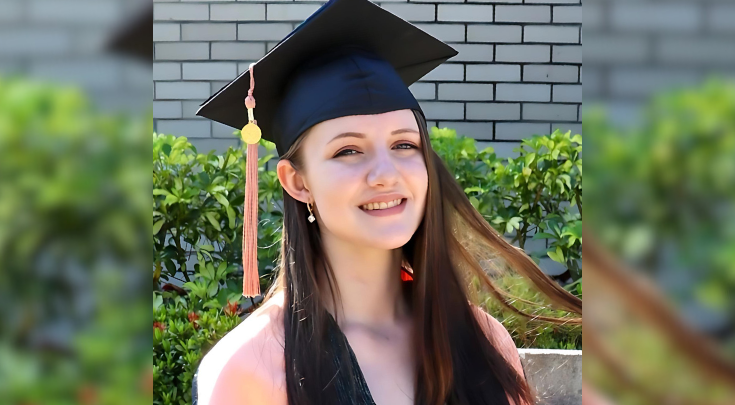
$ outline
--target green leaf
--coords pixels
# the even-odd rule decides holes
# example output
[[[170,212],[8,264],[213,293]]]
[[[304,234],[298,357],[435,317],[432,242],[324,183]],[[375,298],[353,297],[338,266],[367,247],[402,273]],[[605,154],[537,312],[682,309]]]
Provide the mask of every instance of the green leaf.
[[[226,208],[226,212],[228,217],[228,225],[230,229],[235,229],[236,227],[236,215],[234,210],[231,206],[227,206]]]
[[[514,229],[519,229],[522,218],[520,217],[511,217],[513,218],[509,219],[506,225],[506,233],[510,233]]]
[[[549,257],[553,260],[562,264],[566,264],[565,261],[563,251],[562,253],[561,247],[557,246],[557,247],[555,251],[550,251],[547,253]]]
[[[221,194],[217,193],[218,194],[214,194],[215,199],[223,206],[225,207],[229,207],[229,202],[225,196]]]
[[[162,227],[165,222],[165,219],[162,219],[154,223],[152,232],[154,236],[155,235],[158,234]]]
[[[216,220],[215,213],[213,212],[209,212],[205,213],[205,216],[214,227],[219,231],[221,231],[221,227],[220,226],[219,221]]]

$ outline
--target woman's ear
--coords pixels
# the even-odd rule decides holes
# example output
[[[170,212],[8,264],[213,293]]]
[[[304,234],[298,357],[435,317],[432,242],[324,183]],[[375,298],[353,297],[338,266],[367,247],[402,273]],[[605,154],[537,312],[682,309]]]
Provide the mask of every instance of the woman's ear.
[[[303,174],[296,170],[290,161],[286,159],[281,159],[277,165],[277,175],[281,184],[286,192],[293,198],[297,200],[305,203],[313,201],[312,197]]]

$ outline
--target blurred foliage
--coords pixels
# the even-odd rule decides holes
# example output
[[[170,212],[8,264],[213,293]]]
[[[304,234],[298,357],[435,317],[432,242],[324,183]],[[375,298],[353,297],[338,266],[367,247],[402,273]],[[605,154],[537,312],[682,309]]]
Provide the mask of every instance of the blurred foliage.
[[[652,286],[660,287],[668,301],[665,305],[677,309],[685,327],[692,327],[721,345],[714,348],[720,359],[733,364],[735,355],[735,83],[712,79],[698,87],[669,90],[654,97],[645,105],[642,123],[625,128],[611,124],[601,109],[588,111],[583,122],[586,143],[587,165],[586,199],[589,207],[585,225],[612,255],[649,278]],[[620,296],[615,304],[610,297],[603,308],[605,316],[592,324],[600,340],[596,345],[600,350],[589,351],[585,358],[585,377],[608,394],[613,401],[623,404],[691,403],[704,404],[731,404],[735,398],[730,376],[703,373],[709,361],[673,344],[671,336],[682,332],[655,329],[639,316],[636,307]]]
[[[726,333],[731,352],[735,355],[735,250],[735,130],[735,84],[712,80],[700,88],[668,92],[653,99],[645,110],[645,118],[641,127],[624,130],[610,125],[600,110],[585,116],[584,127],[588,137],[589,153],[595,158],[586,166],[590,179],[587,189],[587,197],[592,207],[589,224],[605,245],[638,268],[663,281],[668,294],[682,308],[705,307],[710,318],[730,317],[726,322],[718,322],[711,333]]]
[[[542,252],[527,252],[538,264],[541,257],[548,257],[564,266],[569,270],[561,276],[561,282],[570,276],[574,283],[569,289],[581,297],[582,209],[582,136],[563,133],[558,130],[547,136],[536,135],[522,141],[521,145],[514,149],[519,157],[502,159],[496,156],[491,146],[478,152],[474,139],[457,135],[454,129],[432,127],[430,137],[433,147],[446,164],[466,193],[474,207],[500,232],[508,235],[511,241],[525,250],[528,239],[547,240],[547,248]]]
[[[150,182],[146,161],[152,118],[99,113],[77,89],[17,78],[0,78],[0,264],[0,307],[4,310],[0,326],[0,397],[3,403],[24,403],[65,404],[76,403],[121,404],[149,403],[151,397],[148,328],[150,314],[145,311],[148,257],[147,235],[151,226],[147,218]]]

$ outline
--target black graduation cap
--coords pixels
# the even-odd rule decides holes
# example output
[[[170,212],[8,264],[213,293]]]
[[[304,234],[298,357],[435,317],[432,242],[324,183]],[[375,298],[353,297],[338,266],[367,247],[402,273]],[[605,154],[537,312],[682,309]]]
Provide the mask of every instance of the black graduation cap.
[[[349,115],[373,114],[409,108],[421,110],[407,87],[450,58],[458,54],[456,50],[404,20],[368,0],[329,0],[253,65],[255,84],[253,95],[258,102],[254,114],[264,138],[275,143],[279,154],[283,154],[305,129],[322,121]],[[248,114],[243,102],[250,87],[250,68],[204,102],[196,114],[241,130],[248,121]],[[344,102],[352,99],[353,105],[345,106]]]
[[[240,130],[247,147],[247,165],[243,233],[243,295],[252,297],[260,294],[257,258],[258,169],[257,164],[258,143],[261,137],[275,143],[278,154],[282,156],[305,130],[323,121],[344,116],[378,114],[396,110],[411,109],[424,113],[407,87],[456,54],[456,50],[404,20],[368,0],[329,0],[246,71],[221,89],[201,105],[197,114]]]

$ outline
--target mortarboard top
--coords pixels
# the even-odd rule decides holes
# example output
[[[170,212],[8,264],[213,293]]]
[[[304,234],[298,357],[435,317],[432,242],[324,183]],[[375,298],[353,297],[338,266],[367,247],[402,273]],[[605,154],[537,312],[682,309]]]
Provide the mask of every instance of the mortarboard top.
[[[396,110],[411,109],[424,113],[407,87],[459,52],[446,44],[368,0],[329,0],[246,71],[222,88],[200,106],[196,114],[241,130],[247,149],[245,204],[243,214],[243,297],[260,295],[257,259],[258,170],[257,165],[258,142],[261,137],[275,143],[279,155],[283,155],[305,130],[323,121],[344,116],[378,114]]]
[[[264,138],[276,144],[278,153],[283,154],[303,131],[323,120],[349,115],[372,114],[407,108],[421,109],[408,90],[409,86],[450,58],[458,54],[456,50],[404,20],[368,0],[330,0],[324,4],[255,64],[253,68],[255,83],[253,94],[258,103],[253,113]],[[196,114],[241,130],[248,121],[248,116],[244,101],[250,85],[250,68],[204,102]],[[353,63],[344,60],[333,68],[332,74],[325,74],[326,68],[304,69],[304,65],[318,57],[329,58],[328,53],[344,46],[358,47],[367,51],[362,58],[350,58]],[[355,100],[359,83],[371,89],[372,95],[358,94],[363,100],[372,97],[372,106],[362,103],[362,107],[347,108],[342,105],[345,100]],[[307,92],[310,98],[307,105],[287,106],[279,112],[279,106],[304,98]],[[385,97],[375,101],[377,92]],[[355,78],[355,73],[362,73],[365,77]]]

